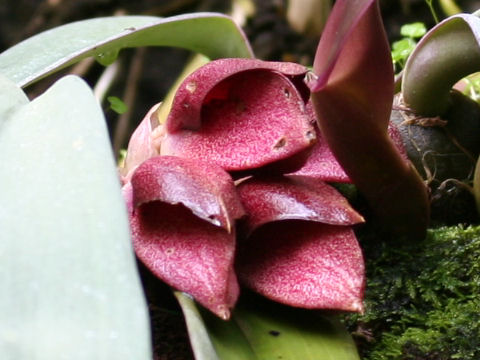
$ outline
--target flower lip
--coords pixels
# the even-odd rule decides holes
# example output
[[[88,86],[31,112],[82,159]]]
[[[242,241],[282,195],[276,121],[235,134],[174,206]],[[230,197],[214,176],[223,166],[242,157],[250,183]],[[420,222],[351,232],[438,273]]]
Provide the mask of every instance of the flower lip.
[[[244,209],[239,199],[232,179],[229,174],[216,165],[194,160],[168,156],[158,156],[149,159],[137,168],[132,177],[131,181],[133,189],[133,204],[135,208],[147,203],[155,201],[160,201],[171,204],[182,204],[189,209],[197,216],[214,225],[222,227],[231,233],[234,221],[244,215]]]

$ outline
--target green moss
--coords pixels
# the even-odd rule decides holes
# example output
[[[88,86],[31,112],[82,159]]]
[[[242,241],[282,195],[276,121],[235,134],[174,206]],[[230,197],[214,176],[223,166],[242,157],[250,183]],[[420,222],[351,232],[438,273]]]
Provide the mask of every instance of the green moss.
[[[404,245],[400,248],[390,243],[374,243],[365,239],[361,242],[365,250],[367,269],[366,312],[363,316],[353,315],[348,317],[347,321],[358,342],[363,359],[374,360],[399,359],[480,359],[480,226],[464,228],[458,227],[445,227],[429,231],[428,237],[424,242]]]

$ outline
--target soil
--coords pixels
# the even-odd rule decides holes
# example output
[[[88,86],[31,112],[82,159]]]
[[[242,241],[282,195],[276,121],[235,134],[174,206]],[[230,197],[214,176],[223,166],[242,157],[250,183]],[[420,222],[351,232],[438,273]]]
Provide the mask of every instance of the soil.
[[[212,0],[140,0],[136,1],[122,0],[17,0],[15,1],[0,1],[0,52],[20,41],[44,30],[70,22],[88,18],[118,14],[144,14],[160,16],[170,16],[189,12],[208,11],[228,12],[230,1]],[[150,107],[161,100],[190,56],[188,52],[176,49],[151,48],[144,50],[125,50],[120,58],[122,71],[111,90],[111,94],[123,99],[127,89],[127,80],[134,83],[133,100],[129,105],[133,108],[128,124],[129,129],[118,141],[118,147],[125,147],[130,132],[143,117]],[[245,31],[258,58],[269,60],[293,61],[308,65],[312,63],[318,39],[295,32],[289,25],[285,17],[286,7],[286,0],[256,0],[257,12],[245,25]],[[155,360],[187,360],[194,358],[188,342],[188,337],[181,312],[169,288],[153,277],[140,265],[141,273],[151,313]],[[428,27],[434,26],[434,20],[424,0],[382,0],[381,5],[389,41],[398,40],[401,24],[422,20]],[[101,72],[103,67],[95,63],[81,73],[93,87]],[[52,78],[27,88],[28,94],[32,97],[41,92],[52,82]],[[458,4],[468,12],[480,8],[480,1],[459,1]],[[106,111],[112,136],[115,134],[118,115],[110,111]],[[128,70],[135,64],[140,68],[136,76]]]

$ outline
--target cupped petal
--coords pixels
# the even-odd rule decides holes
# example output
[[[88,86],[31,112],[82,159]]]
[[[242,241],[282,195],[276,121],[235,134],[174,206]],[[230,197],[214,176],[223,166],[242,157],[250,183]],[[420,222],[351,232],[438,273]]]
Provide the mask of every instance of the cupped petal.
[[[336,189],[322,181],[306,177],[294,176],[259,177],[249,178],[237,185],[238,192],[247,213],[242,224],[248,234],[264,224],[281,220],[295,219],[300,220],[306,220],[335,225],[351,225],[363,222],[364,218],[352,208],[346,199]]]
[[[231,58],[212,61],[201,67],[184,80],[177,91],[174,98],[171,111],[168,116],[166,123],[167,131],[171,133],[179,130],[186,129],[194,130],[200,128],[202,124],[201,114],[204,103],[209,101],[216,97],[222,98],[227,95],[221,90],[228,90],[217,86],[223,81],[233,75],[246,71],[255,70],[272,71],[280,73],[293,80],[297,79],[302,79],[307,72],[307,68],[299,64],[284,62],[271,62],[254,59]],[[298,80],[294,83],[300,85]]]
[[[202,104],[196,104],[195,112],[202,120],[196,123],[179,120],[175,117],[183,118],[185,112],[177,109],[178,107],[187,108],[194,107],[190,102],[175,101],[166,124],[167,133],[162,143],[161,154],[204,160],[215,163],[229,171],[244,171],[287,160],[307,150],[315,141],[315,131],[305,111],[304,96],[299,92],[291,78],[276,71],[261,69],[251,69],[235,73],[214,84],[208,93],[195,99],[202,100]],[[300,161],[295,164],[288,163],[290,171],[301,166],[306,157],[299,157]],[[225,61],[223,66],[228,67],[230,62]],[[195,115],[187,112],[194,120]],[[187,87],[182,92],[188,92]]]
[[[295,220],[289,220],[266,224],[258,229],[247,240],[240,242],[235,265],[240,282],[255,291],[272,300],[296,307],[323,309],[333,309],[349,311],[363,312],[363,297],[365,285],[365,272],[362,252],[351,228],[346,226],[338,226]]]
[[[234,220],[240,217],[245,213],[239,199],[232,179],[228,173],[216,165],[200,161],[170,156],[156,156],[142,163],[133,174],[131,181],[133,189],[133,199],[135,207],[154,201],[160,201],[171,204],[182,204],[193,212],[196,216],[213,224],[225,228],[228,232],[232,231]]]
[[[175,205],[159,201],[154,201],[142,204],[138,207],[134,207],[134,197],[131,182],[124,186],[123,191],[129,213],[134,249],[139,259],[158,277],[171,286],[192,296],[201,304],[223,319],[228,319],[239,294],[239,288],[233,268],[233,263],[235,251],[235,230],[229,232],[222,228],[201,219],[184,206],[179,204]]]

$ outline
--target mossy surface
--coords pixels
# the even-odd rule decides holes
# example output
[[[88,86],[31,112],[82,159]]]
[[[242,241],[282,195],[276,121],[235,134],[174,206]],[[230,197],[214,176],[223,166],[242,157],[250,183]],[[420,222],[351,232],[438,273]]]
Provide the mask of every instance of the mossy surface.
[[[374,242],[364,238],[362,243],[365,253],[367,269],[366,311],[364,315],[349,315],[346,320],[359,346],[360,352],[364,360],[415,359],[441,360],[454,359],[480,359],[480,226],[468,227],[457,226],[440,228],[429,231],[427,239],[420,243],[398,245]]]

